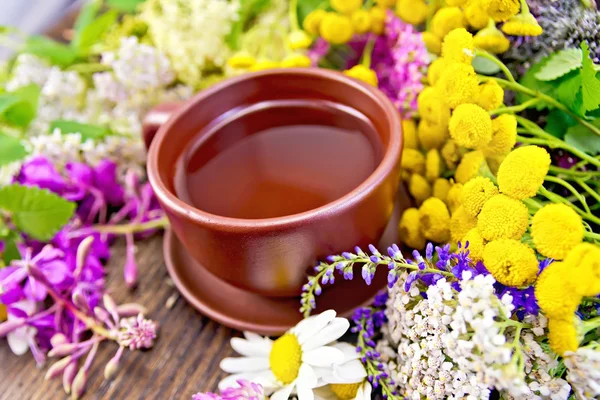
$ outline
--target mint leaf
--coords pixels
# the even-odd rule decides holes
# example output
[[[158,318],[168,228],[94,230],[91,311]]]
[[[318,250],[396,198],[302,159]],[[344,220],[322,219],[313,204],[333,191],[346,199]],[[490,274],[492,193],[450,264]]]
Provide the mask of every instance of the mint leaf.
[[[4,244],[4,250],[2,254],[2,260],[4,263],[4,265],[9,265],[13,260],[22,258],[17,247],[17,243],[20,238],[16,232],[6,229],[2,232],[0,232],[0,239]]]
[[[62,134],[79,133],[83,142],[89,139],[96,140],[109,136],[111,133],[107,128],[102,126],[82,123],[76,121],[66,120],[55,120],[50,124],[49,133],[53,132],[56,128],[60,129]]]
[[[28,187],[16,184],[0,188],[0,208],[7,212],[11,215],[12,221],[18,229],[35,239],[42,241],[49,241],[71,218],[75,210],[75,203],[70,202],[47,190],[34,187]]]
[[[531,89],[548,95],[555,98],[555,94],[554,92],[556,88],[555,83],[551,82],[543,81],[538,80],[535,76],[544,66],[548,62],[549,58],[545,57],[537,63],[532,66],[523,76],[520,81],[521,84]],[[522,103],[532,98],[529,96],[519,92],[517,95],[517,102]],[[542,102],[536,106],[536,110],[542,110],[549,107],[547,104]]]
[[[472,65],[476,72],[487,75],[493,75],[499,72],[501,68],[497,64],[490,60],[484,57],[477,56],[472,60]]]
[[[562,50],[550,56],[549,60],[535,73],[535,78],[542,81],[551,81],[559,78],[572,71],[581,67],[582,65],[582,53],[581,49],[573,48]]]
[[[101,2],[96,0],[92,0],[84,4],[74,24],[73,28],[74,34],[73,38],[71,42],[71,47],[74,49],[78,49],[81,44],[81,40],[82,32],[93,22],[101,8]]]
[[[47,59],[52,64],[63,68],[73,63],[76,58],[76,54],[69,46],[55,41],[49,38],[41,36],[31,36],[26,42],[22,52],[35,55],[41,58]]]
[[[36,84],[32,84],[20,88],[13,92],[1,94],[0,97],[0,119],[11,125],[24,128],[34,119],[37,113],[38,103],[40,93],[40,89]]]
[[[144,2],[146,0],[107,0],[107,5],[110,7],[122,12],[132,13],[136,11],[138,5]]]
[[[556,88],[556,94],[557,98],[560,102],[576,112],[578,112],[580,107],[577,107],[577,96],[580,91],[582,84],[582,76],[580,71],[572,71],[561,78],[557,81],[558,85]]]
[[[553,109],[548,115],[546,124],[544,130],[553,135],[557,137],[562,139],[569,128],[577,125],[578,121],[576,120],[568,114],[558,109]]]
[[[583,66],[582,71],[582,88],[583,108],[585,112],[597,109],[600,105],[600,82],[596,77],[596,72],[593,61],[590,58],[589,46],[585,42],[581,44],[583,60],[582,61]]]
[[[565,142],[588,154],[595,155],[600,154],[600,136],[591,131],[586,127],[582,125],[578,125],[573,127],[569,128],[565,136]],[[600,120],[597,119],[592,122],[595,126],[600,127]]]
[[[18,139],[0,132],[0,167],[13,162],[21,160],[25,157],[28,153],[20,140]]]
[[[83,28],[78,36],[78,39],[75,48],[79,54],[84,55],[88,52],[91,46],[99,41],[104,33],[117,21],[119,15],[118,11],[113,9],[105,13]]]

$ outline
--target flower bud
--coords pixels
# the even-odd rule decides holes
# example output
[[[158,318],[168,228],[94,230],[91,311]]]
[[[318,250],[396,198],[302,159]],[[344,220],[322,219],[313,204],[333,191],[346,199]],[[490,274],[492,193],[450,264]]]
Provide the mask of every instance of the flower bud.
[[[77,361],[72,361],[72,362],[68,364],[64,371],[63,376],[63,388],[65,392],[65,393],[70,394],[71,392],[71,387],[75,377],[75,375],[77,372]]]
[[[26,319],[22,318],[18,318],[16,319],[12,319],[2,323],[0,323],[0,337],[3,337],[14,330],[24,325],[26,321]]]
[[[119,366],[120,358],[124,350],[124,347],[119,347],[118,351],[117,352],[113,358],[106,364],[104,371],[104,375],[107,380],[112,378],[118,370]]]
[[[66,343],[68,342],[66,337],[64,334],[60,333],[55,333],[50,340],[50,342],[53,348]]]
[[[103,302],[106,310],[111,314],[118,314],[117,309],[116,303],[114,301],[108,294],[104,294],[103,298]]]
[[[139,304],[135,303],[126,303],[128,304],[117,305],[117,312],[121,318],[128,317],[136,316],[139,314],[143,314],[143,315],[147,314],[147,309],[143,306]]]
[[[79,348],[79,344],[77,343],[63,343],[51,349],[48,354],[49,357],[59,357],[69,355]]]
[[[63,373],[65,369],[70,363],[72,359],[70,355],[54,363],[48,370],[45,376],[45,380],[53,379]]]
[[[85,391],[87,380],[87,372],[83,366],[76,375],[71,388],[71,399],[76,400],[80,398]]]

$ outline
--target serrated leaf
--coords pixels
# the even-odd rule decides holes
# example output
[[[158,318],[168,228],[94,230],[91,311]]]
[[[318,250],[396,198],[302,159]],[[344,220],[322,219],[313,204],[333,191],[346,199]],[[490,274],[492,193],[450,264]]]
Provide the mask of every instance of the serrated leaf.
[[[558,109],[553,109],[548,115],[546,124],[544,130],[553,135],[557,137],[562,139],[566,133],[568,129],[578,124],[578,121],[568,114]]]
[[[71,64],[75,61],[77,55],[69,46],[55,41],[49,38],[42,36],[31,36],[26,42],[22,52],[35,55],[41,58],[47,59],[52,64],[63,68]]]
[[[499,72],[501,68],[497,64],[490,60],[484,57],[477,56],[472,60],[472,65],[476,72],[486,75],[493,75]]]
[[[49,133],[53,132],[56,128],[60,129],[62,134],[79,133],[83,142],[88,139],[97,140],[105,137],[111,134],[108,128],[102,126],[82,123],[76,121],[66,120],[55,120],[50,124]]]
[[[560,78],[558,82],[558,87],[555,89],[557,98],[560,102],[577,113],[578,109],[576,102],[577,94],[580,92],[582,84],[582,77],[581,73],[578,69],[577,71],[573,71]]]
[[[535,78],[542,81],[551,81],[557,79],[573,70],[581,68],[582,64],[582,53],[581,49],[573,48],[562,50],[550,56],[549,60],[545,63],[535,75]]]
[[[588,154],[595,155],[600,154],[600,136],[591,131],[586,127],[582,125],[578,125],[571,128],[569,128],[565,136],[565,142]],[[600,120],[595,120],[593,124],[600,127]]]
[[[49,191],[44,189],[14,184],[0,188],[0,208],[10,214],[13,223],[18,229],[33,238],[42,241],[48,241],[72,218],[76,205]]]
[[[147,0],[107,0],[107,5],[110,7],[122,12],[132,13],[136,11],[138,5],[142,3]]]
[[[20,238],[17,233],[13,231],[7,231],[7,233],[0,238],[0,239],[4,244],[4,250],[2,254],[2,260],[4,263],[4,265],[9,265],[13,260],[22,258],[21,257],[17,244]]]
[[[117,21],[119,14],[118,10],[110,10],[94,20],[94,21],[88,24],[80,33],[76,49],[79,54],[84,55],[89,51],[90,47],[99,41],[104,33]]]
[[[13,92],[7,93],[0,95],[0,119],[11,125],[24,128],[34,119],[37,113],[38,103],[40,93],[40,89],[36,84],[32,84],[20,88]]]
[[[533,90],[549,95],[550,97],[554,97],[555,86],[553,82],[540,81],[534,76],[545,64],[549,59],[547,56],[537,63],[532,66],[523,76],[520,81],[521,84]],[[522,103],[532,98],[520,92],[517,95],[517,102]],[[546,103],[540,102],[535,108],[538,110],[542,110],[549,107]]]
[[[28,153],[21,141],[18,139],[0,132],[0,167],[11,163],[16,161],[23,160]]]
[[[597,109],[600,105],[600,81],[596,77],[596,72],[593,61],[590,58],[589,48],[588,44],[584,42],[581,46],[582,50],[582,92],[583,108],[585,112]]]

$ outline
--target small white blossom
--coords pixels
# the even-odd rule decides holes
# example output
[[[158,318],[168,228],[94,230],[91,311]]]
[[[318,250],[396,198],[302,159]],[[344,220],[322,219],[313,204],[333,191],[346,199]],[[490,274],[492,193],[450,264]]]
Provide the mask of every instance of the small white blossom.
[[[19,54],[16,58],[15,63],[11,71],[11,78],[6,82],[5,89],[10,92],[14,91],[24,86],[35,84],[41,87],[43,86],[51,72],[51,68],[47,62],[31,54]]]
[[[600,397],[600,344],[594,343],[590,346],[582,347],[572,354],[572,352],[565,355],[564,362],[568,369],[567,379],[571,384],[574,390],[581,399],[594,399]]]

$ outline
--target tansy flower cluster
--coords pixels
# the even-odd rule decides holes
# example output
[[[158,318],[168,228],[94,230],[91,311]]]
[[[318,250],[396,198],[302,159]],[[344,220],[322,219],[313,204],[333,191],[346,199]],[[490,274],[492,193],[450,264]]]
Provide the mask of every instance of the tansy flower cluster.
[[[504,35],[515,36],[540,36],[543,31],[535,18],[531,13],[525,0],[451,0],[445,1],[445,5],[440,7],[438,2],[419,0],[397,0],[397,13],[404,21],[416,25],[426,24],[427,28],[423,34],[423,38],[430,53],[440,55],[442,51],[442,43],[447,34],[458,28],[463,28],[475,33],[475,45],[479,48],[494,54],[504,53],[510,46],[510,40]],[[499,30],[497,24],[502,24]]]

